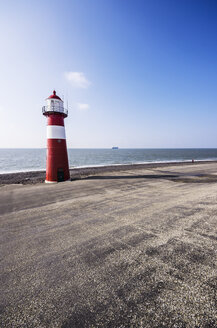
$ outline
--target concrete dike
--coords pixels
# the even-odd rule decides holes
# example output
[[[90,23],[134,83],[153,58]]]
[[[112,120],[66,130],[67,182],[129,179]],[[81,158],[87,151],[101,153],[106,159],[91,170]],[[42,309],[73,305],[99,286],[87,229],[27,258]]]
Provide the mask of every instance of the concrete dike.
[[[72,181],[59,183],[54,185],[44,184],[45,172],[7,174],[0,176],[0,241],[1,245],[0,294],[0,327],[9,327],[146,327],[150,328],[169,327],[216,327],[217,322],[216,301],[217,278],[216,273],[217,238],[216,230],[217,222],[217,162],[180,163],[137,165],[76,169],[70,171]]]

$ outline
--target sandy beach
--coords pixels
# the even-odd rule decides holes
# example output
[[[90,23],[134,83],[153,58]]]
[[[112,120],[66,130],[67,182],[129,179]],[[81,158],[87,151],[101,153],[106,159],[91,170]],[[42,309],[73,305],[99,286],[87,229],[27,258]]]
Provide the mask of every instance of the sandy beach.
[[[0,327],[77,327],[109,327],[114,328],[137,327],[158,328],[162,327],[184,328],[200,328],[217,327],[217,301],[216,297],[217,285],[216,266],[217,244],[217,162],[212,162],[156,164],[92,168],[71,170],[71,181],[52,185],[44,184],[45,172],[16,173],[0,175],[1,282],[0,287]]]

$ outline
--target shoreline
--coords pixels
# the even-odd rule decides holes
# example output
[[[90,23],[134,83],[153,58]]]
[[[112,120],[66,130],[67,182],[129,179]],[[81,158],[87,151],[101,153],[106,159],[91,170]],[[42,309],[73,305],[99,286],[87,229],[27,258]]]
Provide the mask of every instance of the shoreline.
[[[105,163],[103,164],[89,165],[73,166],[69,167],[69,170],[86,169],[90,169],[95,168],[93,169],[104,167],[113,167],[118,166],[116,167],[123,166],[135,165],[164,164],[182,164],[192,163],[192,160],[188,159],[186,160],[172,160],[168,161],[164,160],[154,161],[149,161],[130,163],[115,163],[109,164]],[[0,171],[0,175],[22,173],[32,173],[37,172],[37,173],[41,172],[45,172],[46,170],[45,168],[41,169],[37,168],[33,169],[26,169],[10,171]],[[195,164],[196,163],[210,163],[217,162],[217,159],[193,159]]]
[[[190,161],[185,161],[163,162],[156,162],[136,164],[118,164],[97,166],[81,167],[70,168],[70,180],[78,180],[84,178],[88,176],[95,175],[99,173],[114,172],[128,170],[132,170],[143,169],[148,168],[149,169],[161,167],[180,166],[187,165],[193,165],[204,164],[217,163],[217,160],[198,160],[193,163]],[[4,173],[0,174],[0,185],[15,184],[30,184],[43,183],[45,179],[46,170],[39,170],[37,171],[23,171],[11,173]]]

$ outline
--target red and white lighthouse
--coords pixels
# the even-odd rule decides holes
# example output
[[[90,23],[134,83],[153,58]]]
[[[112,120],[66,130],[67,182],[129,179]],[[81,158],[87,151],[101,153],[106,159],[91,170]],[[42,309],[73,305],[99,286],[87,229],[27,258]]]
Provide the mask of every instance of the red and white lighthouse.
[[[62,99],[56,95],[56,91],[54,90],[52,95],[46,99],[47,105],[42,108],[43,115],[47,117],[47,151],[46,174],[46,178],[45,182],[49,183],[69,180],[70,177],[67,151],[65,129],[64,124],[64,120],[68,115],[68,110],[64,109],[64,105]]]

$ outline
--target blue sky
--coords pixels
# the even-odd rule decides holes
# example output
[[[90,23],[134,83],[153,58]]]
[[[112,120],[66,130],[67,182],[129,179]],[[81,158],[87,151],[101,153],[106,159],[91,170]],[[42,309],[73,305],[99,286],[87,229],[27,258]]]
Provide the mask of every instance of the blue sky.
[[[0,147],[46,147],[46,119],[42,116],[41,107],[45,104],[44,100],[55,88],[58,95],[68,99],[69,107],[69,117],[65,120],[68,148],[85,147],[100,148],[113,146],[146,148],[191,147],[217,147],[217,2],[213,0],[124,0],[14,1],[0,1],[0,39],[1,43],[0,62],[0,112],[1,118]]]

